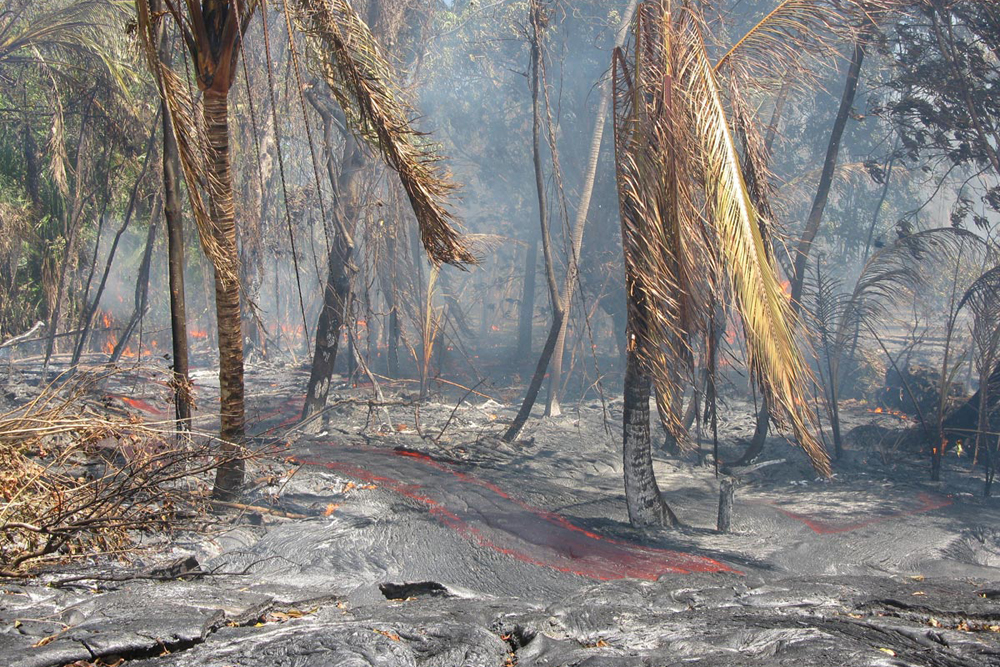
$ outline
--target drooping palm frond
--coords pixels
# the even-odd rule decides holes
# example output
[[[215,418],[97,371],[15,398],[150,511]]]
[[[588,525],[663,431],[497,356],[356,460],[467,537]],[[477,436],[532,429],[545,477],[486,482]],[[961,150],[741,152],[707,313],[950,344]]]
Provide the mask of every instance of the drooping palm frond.
[[[694,48],[691,76],[681,79],[690,83],[688,93],[695,104],[697,137],[704,162],[704,179],[707,198],[713,214],[713,226],[742,321],[747,343],[748,364],[775,406],[779,406],[790,423],[798,441],[819,471],[829,473],[829,459],[812,432],[815,426],[814,418],[804,399],[813,379],[795,338],[795,319],[770,258],[758,221],[759,214],[754,206],[743,175],[739,157],[728,121],[720,87],[698,33],[691,35],[700,48]]]
[[[747,342],[748,365],[761,386],[819,472],[829,474],[829,458],[814,435],[815,417],[805,401],[813,378],[795,339],[796,321],[772,263],[766,240],[766,230],[745,178],[721,84],[717,79],[702,37],[703,19],[691,5],[649,1],[640,6],[631,53],[617,51],[614,60],[616,161],[631,314],[637,323],[628,343],[637,349],[667,404],[681,394],[680,369],[690,370],[692,336],[706,333],[712,294],[730,293],[739,313]],[[753,131],[747,123],[740,131]]]
[[[782,0],[719,58],[714,67],[718,71],[725,67],[735,67],[743,69],[748,81],[759,81],[771,78],[778,73],[794,82],[803,80],[809,71],[801,66],[805,60],[831,60],[836,59],[842,44],[856,41],[859,31],[869,29],[894,11],[904,10],[907,3],[903,0]]]
[[[992,375],[997,362],[1000,357],[1000,266],[996,266],[979,276],[965,293],[959,303],[959,309],[967,305],[973,313],[973,336],[975,365],[980,378],[980,384]],[[997,387],[990,386],[990,393],[995,394]]]
[[[136,76],[123,37],[122,25],[127,4],[124,0],[77,0],[61,7],[40,10],[34,8],[0,13],[0,70],[5,65],[24,63],[44,64],[52,60],[73,56],[90,76],[105,76],[112,82],[118,93],[127,99]],[[0,85],[6,79],[0,71]]]
[[[447,207],[448,198],[455,188],[449,178],[438,166],[439,156],[429,147],[421,144],[420,135],[410,124],[411,111],[395,83],[397,75],[380,50],[369,28],[347,0],[296,0],[288,6],[294,10],[297,22],[314,44],[320,56],[322,76],[344,111],[351,125],[364,139],[377,148],[387,163],[398,175],[418,221],[423,245],[434,264],[448,263],[458,266],[475,262],[475,258],[453,225],[454,219]]]
[[[239,284],[239,267],[233,264],[234,254],[221,247],[215,232],[215,223],[204,195],[209,183],[206,161],[207,141],[202,123],[197,121],[196,107],[187,87],[178,75],[160,61],[157,51],[156,25],[145,0],[137,0],[139,39],[150,71],[156,80],[160,94],[166,104],[167,116],[177,142],[180,166],[187,186],[186,190],[198,231],[200,243],[205,254],[224,281],[233,284]]]

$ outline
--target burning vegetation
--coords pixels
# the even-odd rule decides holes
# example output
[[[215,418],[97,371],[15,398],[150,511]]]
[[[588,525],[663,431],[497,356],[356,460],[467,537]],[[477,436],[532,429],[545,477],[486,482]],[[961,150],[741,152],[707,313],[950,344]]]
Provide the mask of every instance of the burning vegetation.
[[[147,535],[205,521],[209,510],[255,521],[320,522],[355,539],[386,495],[422,513],[424,529],[474,562],[481,555],[552,577],[551,590],[572,596],[562,576],[606,580],[700,573],[754,577],[758,562],[804,574],[876,571],[870,562],[858,562],[848,533],[873,552],[925,529],[950,581],[991,572],[995,538],[960,513],[996,512],[993,483],[1000,460],[1000,97],[999,4],[972,0],[600,0],[471,1],[362,0],[204,1],[9,0],[0,14],[0,418],[0,577],[18,578],[100,554],[129,554]],[[891,607],[911,621],[921,612],[883,599],[821,612],[827,624],[806,638],[782,626],[781,650],[832,631],[847,635]],[[938,633],[993,632],[995,617],[931,617]],[[494,647],[510,665],[534,636],[505,626]],[[629,645],[572,627],[576,650],[629,651]],[[444,584],[405,582],[388,588],[450,599]],[[791,544],[789,535],[807,535],[809,558],[764,547]],[[378,626],[369,641],[405,644],[407,633]],[[883,656],[914,656],[898,632]],[[960,539],[925,518],[954,517]],[[919,577],[892,554],[887,572]],[[261,538],[260,554],[296,560]],[[420,541],[388,518],[401,543]],[[958,645],[943,635],[913,642]]]

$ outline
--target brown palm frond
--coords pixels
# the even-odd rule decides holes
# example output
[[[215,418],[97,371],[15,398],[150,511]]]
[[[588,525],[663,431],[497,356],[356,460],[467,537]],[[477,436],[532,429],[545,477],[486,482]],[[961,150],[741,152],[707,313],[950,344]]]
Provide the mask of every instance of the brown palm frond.
[[[997,360],[1000,356],[1000,266],[995,266],[978,277],[965,293],[959,304],[958,308],[968,305],[974,315],[973,326],[974,357],[977,372],[982,380],[991,376]],[[990,393],[995,392],[996,388],[991,386]]]
[[[421,136],[410,124],[412,113],[395,83],[397,75],[380,50],[368,27],[347,0],[297,0],[288,6],[294,9],[298,24],[314,43],[321,56],[322,76],[343,109],[351,125],[364,139],[377,148],[387,163],[398,175],[418,221],[424,247],[434,264],[447,263],[459,266],[476,262],[475,258],[454,227],[454,218],[447,208],[448,199],[455,187],[438,165],[440,158],[430,147],[421,143]]]
[[[717,72],[724,67],[744,68],[749,81],[760,81],[771,77],[778,71],[798,83],[804,83],[809,70],[804,65],[804,58],[832,61],[837,58],[842,44],[856,41],[860,31],[869,29],[894,12],[906,10],[907,4],[904,0],[783,0],[748,31],[719,58],[714,67]]]
[[[177,74],[160,62],[157,52],[156,28],[146,0],[137,0],[140,40],[149,70],[154,74],[161,97],[166,102],[167,114],[177,143],[181,169],[187,186],[186,190],[199,234],[199,239],[204,252],[225,282],[239,284],[239,267],[233,265],[233,258],[239,254],[228,252],[220,246],[214,229],[215,225],[203,193],[210,186],[206,165],[207,142],[202,124],[196,121],[195,105],[190,96],[188,88]]]
[[[653,378],[667,415],[679,412],[672,407],[682,394],[679,379],[691,369],[692,343],[706,334],[712,317],[711,305],[729,291],[740,314],[747,342],[749,365],[757,381],[784,418],[819,472],[829,474],[829,458],[813,434],[816,420],[805,399],[814,380],[796,341],[797,324],[770,257],[767,226],[754,203],[755,197],[766,203],[766,172],[761,155],[749,155],[758,145],[753,124],[745,118],[737,123],[748,152],[746,165],[737,147],[724,94],[710,61],[702,36],[703,19],[694,7],[649,1],[639,7],[631,52],[617,51],[614,58],[616,164],[631,318],[636,324],[629,340]],[[760,192],[752,193],[746,181],[745,168],[752,172]]]
[[[36,49],[78,52],[82,49],[89,51],[95,44],[95,39],[101,17],[107,13],[109,3],[98,0],[90,0],[71,3],[59,8],[33,16],[20,30],[15,29],[5,30],[0,38],[0,61],[21,50]]]

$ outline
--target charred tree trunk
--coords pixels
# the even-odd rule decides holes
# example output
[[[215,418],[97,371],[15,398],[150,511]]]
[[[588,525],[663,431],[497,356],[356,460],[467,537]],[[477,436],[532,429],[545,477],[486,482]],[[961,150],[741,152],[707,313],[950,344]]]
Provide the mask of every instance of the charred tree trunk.
[[[676,526],[678,521],[662,497],[653,471],[650,426],[650,400],[651,382],[649,376],[643,371],[637,350],[630,345],[626,367],[623,409],[623,457],[626,500],[630,523],[634,526]]]
[[[304,420],[325,407],[334,371],[341,332],[347,315],[346,309],[350,299],[354,245],[353,238],[354,222],[357,216],[361,172],[364,162],[361,147],[354,138],[349,138],[344,150],[341,173],[335,179],[331,162],[327,162],[331,183],[335,188],[338,205],[333,214],[337,222],[336,235],[331,244],[323,303],[317,325],[314,355],[302,415]],[[324,121],[329,125],[333,122],[328,110],[323,109]]]
[[[609,81],[603,87],[590,148],[590,154],[580,203],[573,228],[569,266],[560,307],[553,307],[554,315],[549,334],[524,401],[514,422],[502,438],[509,443],[519,434],[537,398],[538,390],[535,386],[540,387],[553,354],[561,358],[566,334],[569,305],[572,301],[573,289],[576,283],[577,261],[594,184],[605,124],[611,101],[611,89]],[[637,0],[630,0],[622,15],[622,23],[616,36],[615,45],[620,47],[624,42],[637,5]],[[550,375],[550,399],[546,411],[547,415],[560,415],[557,396],[551,390],[560,385],[561,366],[560,362]]]
[[[157,220],[160,214],[160,205],[159,202],[150,219],[147,235],[146,243],[138,272],[134,296],[134,307],[132,315],[114,347],[109,361],[112,365],[117,364],[123,353],[127,349],[130,338],[147,310],[149,277],[151,265],[151,258],[156,236]],[[137,346],[137,359],[141,359],[141,348]]]
[[[829,196],[837,164],[841,141],[852,109],[865,53],[866,36],[861,36],[855,45],[851,61],[848,69],[845,86],[831,133],[824,163],[816,195],[804,230],[797,247],[794,264],[794,274],[792,278],[791,295],[793,306],[798,310],[802,295],[806,266],[813,242],[817,234]]]
[[[723,478],[720,482],[720,494],[717,518],[717,531],[720,533],[729,533],[731,529],[732,517],[732,513],[735,497],[735,489],[736,485],[734,480],[727,478]]]
[[[170,314],[172,341],[172,378],[170,384],[174,392],[175,416],[178,430],[191,431],[191,386],[189,376],[189,355],[186,316],[186,305],[184,275],[185,266],[183,221],[179,196],[179,175],[180,171],[178,147],[168,115],[165,101],[161,93],[162,142],[163,199],[168,255],[168,277],[170,300]],[[167,67],[171,63],[171,46],[164,27],[161,23],[159,36],[158,53],[159,61]],[[153,0],[151,6],[155,12],[160,10],[161,0]]]

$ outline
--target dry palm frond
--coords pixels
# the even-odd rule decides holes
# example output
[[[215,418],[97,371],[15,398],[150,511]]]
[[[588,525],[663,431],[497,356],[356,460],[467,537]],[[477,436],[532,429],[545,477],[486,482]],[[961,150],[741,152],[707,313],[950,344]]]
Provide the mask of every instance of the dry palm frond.
[[[0,13],[0,67],[9,62],[29,62],[45,63],[51,55],[65,56],[73,54],[92,66],[94,75],[100,77],[106,74],[115,85],[117,92],[127,99],[131,97],[135,75],[129,63],[129,57],[122,36],[121,21],[128,4],[122,0],[78,0],[53,10],[37,13],[27,10]]]
[[[233,264],[233,258],[239,256],[221,247],[215,229],[215,223],[202,193],[210,185],[206,162],[207,141],[202,124],[197,121],[196,109],[188,88],[176,73],[162,63],[158,57],[156,27],[149,10],[148,2],[141,0],[137,3],[140,39],[150,72],[154,74],[161,97],[166,104],[168,118],[177,143],[180,162],[190,203],[203,250],[224,282],[239,284],[239,267]]]
[[[740,315],[746,338],[749,365],[757,381],[786,420],[818,471],[829,474],[828,456],[814,436],[815,418],[805,400],[813,379],[795,338],[796,322],[770,257],[763,221],[748,187],[723,95],[701,35],[703,20],[691,7],[649,2],[639,7],[631,59],[616,51],[614,67],[616,151],[619,193],[631,314],[637,324],[628,343],[637,347],[667,406],[681,394],[680,369],[690,370],[692,336],[706,333],[712,294],[730,292]],[[744,122],[741,132],[752,132],[752,126]]]
[[[781,73],[792,82],[803,83],[808,75],[807,60],[825,60],[832,61],[838,57],[840,47],[846,42],[854,42],[861,33],[885,18],[889,12],[906,9],[904,0],[783,0],[724,53],[714,66],[717,71],[727,66],[742,70],[748,81],[760,82]]]
[[[396,74],[381,52],[368,27],[347,0],[297,0],[288,6],[295,9],[297,22],[314,43],[321,60],[323,78],[343,109],[350,123],[366,141],[377,147],[387,163],[398,175],[418,221],[424,247],[434,264],[448,263],[458,266],[475,262],[475,258],[453,226],[454,218],[447,209],[447,200],[454,187],[438,166],[439,157],[428,147],[420,143],[420,134],[412,128],[409,118],[412,114],[395,84]]]
[[[996,266],[982,274],[968,289],[959,303],[959,309],[968,304],[974,315],[973,328],[974,356],[977,372],[983,385],[983,380],[991,378],[997,361],[1000,357],[1000,266]],[[990,386],[990,393],[995,394],[998,387]]]
[[[63,108],[60,96],[56,94],[55,99],[55,107],[48,145],[48,151],[50,155],[49,172],[61,196],[67,200],[69,196],[68,171],[69,159],[66,148]]]

